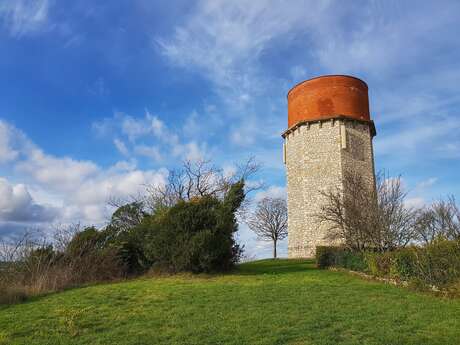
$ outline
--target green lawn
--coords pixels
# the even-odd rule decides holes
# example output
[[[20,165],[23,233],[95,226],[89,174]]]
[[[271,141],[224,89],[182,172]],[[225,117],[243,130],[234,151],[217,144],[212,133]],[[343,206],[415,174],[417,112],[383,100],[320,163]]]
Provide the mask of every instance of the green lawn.
[[[183,276],[141,279],[126,282],[81,288],[34,299],[26,303],[0,308],[0,344],[111,344],[333,344],[441,344],[460,344],[460,300],[446,300],[375,282],[366,281],[346,273],[317,270],[312,262],[293,260],[266,260],[241,265],[237,273],[217,276]]]

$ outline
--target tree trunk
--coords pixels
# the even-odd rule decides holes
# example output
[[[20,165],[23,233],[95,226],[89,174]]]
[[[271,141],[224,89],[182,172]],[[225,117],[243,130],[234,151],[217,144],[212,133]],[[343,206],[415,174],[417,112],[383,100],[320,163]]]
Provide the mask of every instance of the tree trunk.
[[[275,260],[277,257],[277,242],[278,241],[274,240],[274,245],[273,254]]]

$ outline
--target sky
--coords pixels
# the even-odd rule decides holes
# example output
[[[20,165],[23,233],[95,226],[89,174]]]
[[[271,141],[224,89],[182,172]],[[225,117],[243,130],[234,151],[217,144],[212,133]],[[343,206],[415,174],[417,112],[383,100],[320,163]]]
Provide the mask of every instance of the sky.
[[[282,161],[282,133],[287,127],[286,95],[290,87],[303,80],[325,74],[348,74],[363,79],[369,86],[370,108],[377,130],[374,145],[376,169],[386,169],[392,175],[401,175],[408,193],[408,204],[419,206],[450,193],[460,199],[460,40],[457,33],[460,23],[460,1],[307,1],[223,0],[183,1],[116,0],[110,1],[0,0],[0,239],[13,238],[27,229],[51,229],[58,225],[76,223],[104,226],[113,211],[106,203],[111,197],[128,198],[145,190],[145,184],[163,184],[169,170],[184,160],[210,159],[223,169],[232,170],[235,164],[253,156],[264,166],[256,178],[265,183],[266,189],[251,196],[256,200],[266,196],[285,197],[285,171]],[[260,241],[242,224],[237,239],[245,245],[248,257],[271,256],[270,244]],[[286,255],[286,242],[281,244],[281,254]]]

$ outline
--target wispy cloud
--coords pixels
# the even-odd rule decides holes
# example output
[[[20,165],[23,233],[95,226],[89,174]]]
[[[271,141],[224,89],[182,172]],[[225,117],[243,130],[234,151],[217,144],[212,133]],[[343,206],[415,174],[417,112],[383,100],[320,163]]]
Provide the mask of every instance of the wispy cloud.
[[[132,154],[152,159],[154,163],[165,162],[166,158],[177,163],[177,159],[182,160],[197,160],[207,158],[208,152],[208,145],[204,142],[198,141],[193,138],[200,138],[195,134],[191,140],[190,135],[189,130],[193,130],[190,126],[192,121],[195,121],[193,117],[186,121],[186,127],[182,128],[170,128],[157,116],[152,114],[147,110],[144,115],[140,117],[136,117],[126,114],[120,112],[116,112],[113,117],[104,119],[92,124],[92,128],[98,136],[105,137],[111,137],[115,146],[120,153],[125,156]],[[184,136],[185,132],[189,134]]]
[[[14,36],[18,37],[39,32],[47,28],[48,22],[48,16],[51,3],[51,0],[7,0],[0,3],[0,19],[3,20],[5,28]]]
[[[16,159],[19,153],[15,148],[13,142],[16,138],[15,129],[5,122],[0,119],[0,163],[4,163]]]
[[[267,78],[258,64],[265,51],[279,38],[290,34],[296,29],[311,26],[318,22],[323,12],[327,8],[329,1],[314,2],[310,1],[293,1],[288,7],[284,1],[225,1],[205,0],[199,2],[192,14],[187,17],[184,23],[177,26],[172,36],[157,38],[155,41],[163,55],[173,64],[202,73],[217,86],[217,90],[225,93],[228,100],[244,104],[251,100],[257,90],[264,87]]]
[[[135,147],[135,152],[137,155],[146,157],[151,159],[156,162],[159,162],[163,160],[163,158],[158,147],[154,146],[140,145]]]
[[[337,7],[332,15],[323,18],[323,24],[317,27],[314,34],[315,56],[326,70],[338,73],[358,73],[380,80],[400,75],[402,68],[408,74],[419,68],[419,64],[423,62],[429,64],[432,57],[442,53],[452,45],[452,31],[457,25],[460,6],[457,1],[445,1],[442,6],[429,2],[418,2],[386,0],[363,3],[356,2]],[[429,45],[430,54],[426,53]],[[339,6],[339,1],[334,3]]]
[[[114,144],[118,151],[124,156],[128,156],[129,154],[129,150],[126,145],[123,141],[117,138],[114,139]]]
[[[443,150],[448,150],[451,138],[456,136],[460,128],[460,119],[456,118],[438,119],[427,116],[425,121],[410,121],[401,128],[397,130],[388,131],[376,137],[375,142],[375,151],[377,156],[384,155],[393,155],[397,154],[399,159],[410,157],[414,159],[420,159],[418,153],[424,152],[424,157],[443,158],[442,153]]]

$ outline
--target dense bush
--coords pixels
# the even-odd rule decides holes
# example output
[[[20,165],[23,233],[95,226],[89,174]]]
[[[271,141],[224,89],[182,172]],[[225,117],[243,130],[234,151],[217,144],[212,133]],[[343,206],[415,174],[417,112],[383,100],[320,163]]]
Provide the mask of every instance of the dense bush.
[[[316,263],[318,267],[323,269],[335,266],[339,266],[337,264],[337,258],[340,252],[341,252],[345,249],[343,247],[327,246],[317,246],[316,249]]]
[[[437,239],[423,248],[424,249],[416,248],[414,249],[416,261],[415,262],[415,266],[416,278],[421,280],[424,283],[431,286],[441,286],[451,284],[460,279],[460,240],[452,241]]]
[[[174,206],[158,210],[153,216],[146,217],[137,229],[145,234],[145,255],[157,268],[171,272],[187,271],[198,272],[224,271],[230,269],[239,258],[242,249],[235,243],[233,236],[237,229],[235,214],[244,198],[243,183],[234,184],[223,200],[210,196],[197,197],[189,201],[180,201]]]
[[[143,219],[148,216],[142,209],[142,204],[136,202],[122,206],[115,211],[108,226],[102,231],[106,237],[106,241],[105,245],[113,249],[123,264],[129,275],[144,273],[150,266],[151,262],[145,257],[143,245],[144,241],[144,234],[138,225],[142,223]]]
[[[364,258],[364,254],[359,252],[354,252],[344,247],[336,247],[320,246],[316,248],[316,252],[317,264],[319,268],[336,267],[341,267],[346,268],[351,270],[360,271],[364,270],[367,266]]]
[[[66,249],[62,254],[61,262],[69,269],[75,282],[74,284],[105,280],[110,280],[124,277],[127,273],[126,267],[120,257],[117,248],[109,245],[106,231],[100,231],[93,227],[89,227],[80,232],[76,233],[68,244]]]
[[[317,247],[316,258],[318,267],[322,268],[335,267],[340,267],[356,271],[361,271],[376,276],[417,283],[418,286],[443,288],[460,281],[460,240],[455,241],[451,241],[443,239],[438,239],[427,245],[422,247],[413,246],[399,249],[389,252],[365,252],[367,253],[356,252],[340,247]]]

